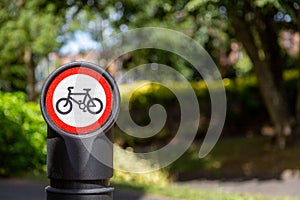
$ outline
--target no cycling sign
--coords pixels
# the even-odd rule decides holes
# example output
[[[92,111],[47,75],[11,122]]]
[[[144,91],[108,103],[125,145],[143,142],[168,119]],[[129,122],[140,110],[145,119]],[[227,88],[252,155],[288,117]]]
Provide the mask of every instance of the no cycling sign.
[[[84,134],[96,132],[102,132],[110,127],[114,123],[119,107],[119,92],[114,80],[105,70],[98,66],[87,62],[74,62],[62,66],[52,73],[47,80],[44,85],[41,96],[41,106],[44,118],[49,123],[50,127],[60,133],[61,132],[68,134]]]

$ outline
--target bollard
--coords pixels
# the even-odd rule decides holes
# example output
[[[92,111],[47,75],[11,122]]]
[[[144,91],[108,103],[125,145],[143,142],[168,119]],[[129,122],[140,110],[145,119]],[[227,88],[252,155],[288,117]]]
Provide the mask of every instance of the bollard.
[[[113,174],[113,158],[112,127],[115,121],[119,111],[120,97],[118,87],[110,74],[100,67],[94,64],[86,62],[73,62],[60,67],[51,74],[46,80],[41,93],[40,105],[43,116],[47,124],[47,175],[50,180],[50,185],[46,187],[46,192],[47,200],[109,200],[113,199],[113,192],[114,188],[110,186],[109,181]]]

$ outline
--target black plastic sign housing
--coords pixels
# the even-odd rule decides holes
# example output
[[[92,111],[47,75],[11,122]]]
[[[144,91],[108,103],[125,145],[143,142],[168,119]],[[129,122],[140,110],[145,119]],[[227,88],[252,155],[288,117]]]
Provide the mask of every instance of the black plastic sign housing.
[[[46,188],[48,200],[76,199],[80,200],[85,199],[101,200],[112,199],[113,188],[109,184],[109,180],[113,174],[113,156],[112,133],[111,129],[118,115],[120,102],[120,97],[118,88],[114,80],[109,73],[99,66],[88,62],[73,62],[60,67],[51,74],[45,82],[41,95],[40,103],[43,116],[48,125],[47,140],[47,175],[50,180],[50,185]]]

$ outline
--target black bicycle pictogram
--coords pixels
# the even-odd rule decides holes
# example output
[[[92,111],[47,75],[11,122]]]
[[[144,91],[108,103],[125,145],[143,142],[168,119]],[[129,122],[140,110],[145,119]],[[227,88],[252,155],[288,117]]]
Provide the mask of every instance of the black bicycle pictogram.
[[[71,112],[73,105],[72,101],[77,104],[78,104],[79,108],[84,112],[86,112],[86,108],[88,112],[92,114],[98,114],[101,112],[103,108],[103,104],[101,100],[97,98],[92,98],[89,93],[91,89],[90,88],[82,89],[86,92],[78,93],[74,93],[70,90],[74,89],[74,87],[68,87],[68,94],[67,98],[64,97],[59,99],[56,104],[56,110],[61,114],[67,114]],[[83,100],[77,100],[72,96],[83,96]]]

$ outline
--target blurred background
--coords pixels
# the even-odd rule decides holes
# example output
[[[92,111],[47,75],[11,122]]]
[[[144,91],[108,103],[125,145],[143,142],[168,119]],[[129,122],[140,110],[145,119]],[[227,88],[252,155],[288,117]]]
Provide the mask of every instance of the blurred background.
[[[291,180],[300,179],[300,81],[299,77],[300,63],[300,2],[295,0],[247,0],[243,1],[229,0],[167,0],[163,1],[151,0],[89,0],[85,1],[69,0],[65,1],[27,0],[1,0],[0,5],[0,177],[26,177],[30,179],[44,176],[46,163],[46,125],[41,115],[38,101],[42,85],[49,74],[64,63],[83,60],[95,63],[106,68],[117,79],[129,70],[137,66],[148,63],[158,63],[170,66],[185,76],[193,88],[197,97],[201,114],[197,136],[193,144],[177,161],[162,169],[151,173],[137,174],[116,171],[112,182],[119,187],[181,199],[251,199],[252,196],[241,196],[234,194],[207,193],[188,184],[192,181],[205,180]],[[106,58],[114,52],[104,50],[102,42],[115,34],[142,27],[163,27],[182,32],[203,46],[217,65],[221,74],[227,97],[227,115],[221,138],[210,154],[199,160],[198,153],[210,121],[210,97],[202,76],[183,58],[171,52],[149,48],[132,51],[111,62]],[[115,126],[115,143],[122,148],[135,152],[143,152],[157,149],[167,144],[175,136],[180,123],[180,108],[175,96],[170,89],[159,84],[151,83],[146,84],[135,91],[132,96],[127,96],[137,83],[128,80],[120,84],[121,98],[130,99],[130,113],[134,121],[141,126],[150,123],[149,108],[155,104],[163,105],[168,115],[166,123],[160,132],[150,138],[143,139],[130,136]],[[151,170],[152,164],[137,157],[135,161],[123,159],[124,165],[135,163]],[[185,88],[174,80],[173,86],[185,93]],[[115,155],[115,159],[121,159],[124,155]],[[180,188],[187,183],[188,187]],[[265,198],[255,196],[254,199]]]

